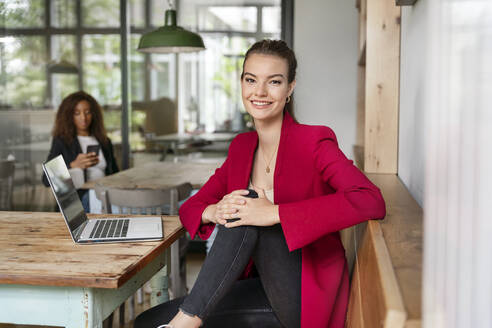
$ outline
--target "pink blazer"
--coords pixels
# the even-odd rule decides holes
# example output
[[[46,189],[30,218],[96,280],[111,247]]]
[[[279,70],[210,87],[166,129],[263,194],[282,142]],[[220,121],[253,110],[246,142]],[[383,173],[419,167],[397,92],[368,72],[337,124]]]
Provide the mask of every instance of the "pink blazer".
[[[274,202],[279,205],[280,222],[290,251],[302,248],[302,273],[301,328],[314,328],[327,327],[340,328],[344,327],[349,293],[349,281],[344,249],[338,231],[372,218],[383,218],[385,214],[385,204],[379,189],[367,179],[339,149],[334,132],[329,127],[298,124],[285,112],[282,127],[274,175]],[[208,238],[214,228],[213,224],[201,225],[201,214],[209,204],[215,204],[226,194],[238,189],[247,189],[258,140],[257,132],[249,132],[238,135],[231,143],[228,156],[225,162],[196,194],[183,204],[180,210],[180,219],[193,239],[197,232],[202,239]]]

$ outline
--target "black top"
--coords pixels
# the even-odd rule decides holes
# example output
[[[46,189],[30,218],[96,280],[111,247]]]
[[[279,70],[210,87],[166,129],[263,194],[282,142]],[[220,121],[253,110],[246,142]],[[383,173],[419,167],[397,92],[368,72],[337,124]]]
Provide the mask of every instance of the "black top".
[[[78,155],[78,154],[82,153],[81,147],[79,143],[78,138],[74,138],[72,144],[67,144],[59,137],[54,137],[52,141],[51,148],[47,158],[47,162],[48,161],[61,154],[68,168],[70,168],[70,163],[74,161]],[[112,144],[108,137],[108,142],[105,144],[99,142],[101,146],[102,151],[107,163],[105,171],[105,175],[110,175],[115,173],[119,171],[114,155]],[[45,186],[49,186],[49,183],[43,171],[42,181]],[[84,179],[86,175],[86,171],[84,169]]]

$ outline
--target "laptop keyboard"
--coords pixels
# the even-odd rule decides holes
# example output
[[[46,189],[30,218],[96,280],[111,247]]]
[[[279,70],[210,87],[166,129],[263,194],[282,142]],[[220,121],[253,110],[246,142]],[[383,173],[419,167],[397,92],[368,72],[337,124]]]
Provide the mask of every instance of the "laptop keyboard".
[[[107,220],[98,220],[95,225],[90,234],[89,239],[114,238],[123,238],[127,236],[128,228],[130,219],[121,219],[113,220],[109,219]]]

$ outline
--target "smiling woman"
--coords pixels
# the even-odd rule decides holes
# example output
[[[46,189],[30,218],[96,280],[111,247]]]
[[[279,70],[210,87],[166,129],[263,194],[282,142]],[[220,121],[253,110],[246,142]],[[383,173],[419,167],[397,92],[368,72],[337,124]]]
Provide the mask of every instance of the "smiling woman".
[[[217,224],[217,235],[190,294],[185,298],[160,305],[143,313],[135,322],[135,328],[149,328],[168,323],[173,328],[206,326],[211,327],[321,327],[344,328],[348,296],[348,272],[339,230],[373,218],[384,218],[385,204],[380,192],[339,150],[335,135],[329,127],[298,124],[292,117],[290,98],[295,86],[296,60],[293,52],[282,40],[264,40],[256,43],[246,53],[241,82],[243,104],[253,119],[256,131],[240,134],[231,143],[226,161],[197,193],[181,206],[180,219],[192,238],[197,234],[203,239],[207,239]],[[248,189],[254,189],[259,197],[250,199]]]
[[[295,81],[297,65],[297,61],[294,54],[288,47],[272,42],[256,42],[248,51],[245,56],[245,60],[243,64],[243,72],[241,76],[243,104],[250,115],[254,118],[253,112],[251,105],[255,105],[257,109],[271,108],[273,112],[281,112],[284,108],[294,118],[293,104],[290,100],[296,81]]]
[[[295,84],[295,80],[288,84],[288,79],[286,75],[287,69],[287,64],[284,59],[270,55],[252,54],[245,63],[244,71],[242,79],[242,95],[245,108],[255,121],[268,119],[279,115],[283,110],[287,101],[290,97],[293,91]]]

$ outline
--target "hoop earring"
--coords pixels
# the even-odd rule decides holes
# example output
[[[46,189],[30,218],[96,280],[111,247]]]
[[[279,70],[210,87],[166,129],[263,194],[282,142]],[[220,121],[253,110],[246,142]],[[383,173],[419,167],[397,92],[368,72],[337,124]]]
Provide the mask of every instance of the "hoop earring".
[[[286,103],[289,103],[291,99],[291,96],[288,96],[286,100]]]

